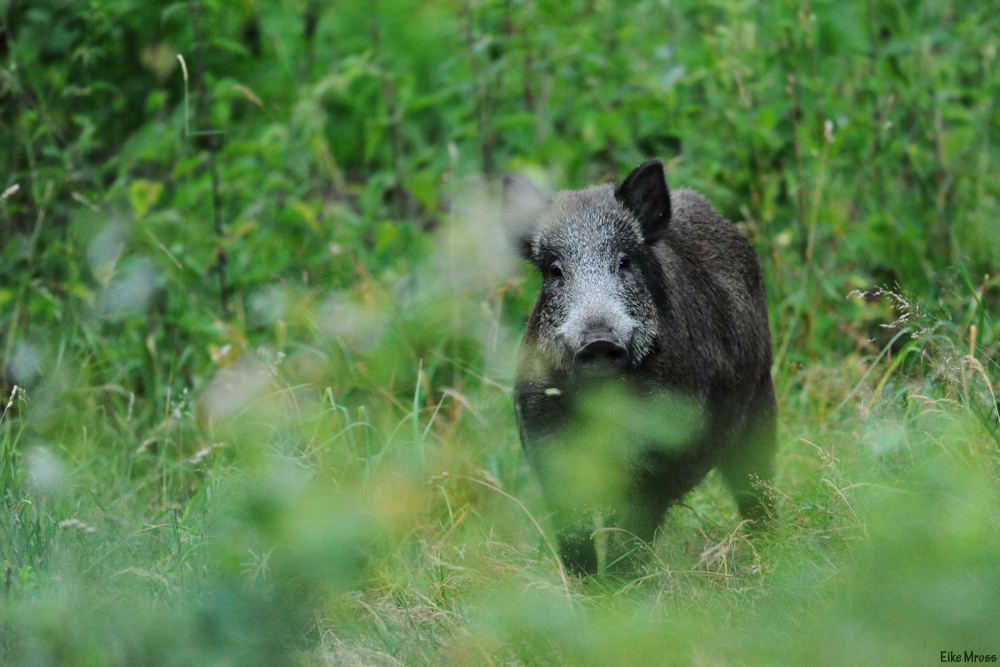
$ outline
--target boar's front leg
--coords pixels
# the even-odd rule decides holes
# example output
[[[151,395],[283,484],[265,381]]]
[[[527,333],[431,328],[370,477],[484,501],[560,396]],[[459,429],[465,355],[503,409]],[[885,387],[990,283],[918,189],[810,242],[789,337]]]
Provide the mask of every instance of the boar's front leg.
[[[567,570],[579,576],[597,575],[598,569],[598,558],[594,538],[594,509],[579,506],[571,497],[580,495],[580,490],[566,488],[567,478],[563,475],[553,474],[553,461],[545,454],[551,454],[545,446],[540,447],[528,449],[529,459],[538,476],[544,496],[552,512],[552,518],[555,526],[560,557]]]
[[[593,518],[589,516],[581,516],[567,525],[560,522],[560,528],[557,534],[560,556],[564,564],[569,571],[579,576],[589,576],[596,575],[598,571],[598,558],[593,535]]]
[[[562,392],[546,390],[552,383],[535,380],[526,382],[519,388],[515,405],[515,409],[521,440],[527,457],[537,476],[548,504],[554,511],[560,557],[566,568],[575,574],[583,576],[596,574],[598,570],[598,560],[593,535],[593,513],[577,508],[566,502],[567,489],[562,487],[566,479],[553,474],[553,453],[561,446],[559,435],[568,415],[568,406]]]

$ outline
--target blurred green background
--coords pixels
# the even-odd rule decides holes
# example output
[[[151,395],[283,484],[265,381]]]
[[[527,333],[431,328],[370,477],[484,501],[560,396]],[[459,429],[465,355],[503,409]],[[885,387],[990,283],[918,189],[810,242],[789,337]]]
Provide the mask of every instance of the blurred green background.
[[[1000,142],[1000,4],[994,0],[625,0],[190,0],[0,0],[0,663],[14,665],[396,665],[931,664],[947,652],[1000,655],[1000,330]],[[616,180],[650,156],[665,160],[670,185],[699,189],[751,239],[765,267],[781,419],[776,529],[756,538],[741,530],[735,506],[714,473],[671,513],[637,580],[568,579],[553,556],[547,510],[521,454],[511,414],[512,360],[540,278],[509,254],[495,198],[501,172],[522,170],[550,190]]]

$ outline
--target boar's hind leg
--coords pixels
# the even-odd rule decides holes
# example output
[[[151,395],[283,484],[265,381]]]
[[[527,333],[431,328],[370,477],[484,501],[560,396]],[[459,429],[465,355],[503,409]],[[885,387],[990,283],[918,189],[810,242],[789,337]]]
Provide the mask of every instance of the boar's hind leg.
[[[763,486],[772,482],[774,473],[774,458],[777,446],[775,393],[769,374],[761,379],[752,401],[748,414],[747,425],[741,437],[731,443],[718,467],[737,502],[741,515],[759,527],[773,518],[773,499]]]

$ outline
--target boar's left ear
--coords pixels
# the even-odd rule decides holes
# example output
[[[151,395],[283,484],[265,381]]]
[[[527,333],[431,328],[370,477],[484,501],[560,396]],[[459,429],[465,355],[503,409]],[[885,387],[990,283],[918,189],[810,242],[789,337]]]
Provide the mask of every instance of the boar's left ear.
[[[503,175],[502,181],[504,205],[524,214],[537,213],[548,205],[550,200],[529,178],[521,174],[509,172]]]
[[[666,232],[671,216],[671,205],[668,187],[665,179],[663,165],[660,160],[653,159],[644,163],[631,172],[615,192],[615,198],[639,219],[645,241],[650,244],[659,240]]]

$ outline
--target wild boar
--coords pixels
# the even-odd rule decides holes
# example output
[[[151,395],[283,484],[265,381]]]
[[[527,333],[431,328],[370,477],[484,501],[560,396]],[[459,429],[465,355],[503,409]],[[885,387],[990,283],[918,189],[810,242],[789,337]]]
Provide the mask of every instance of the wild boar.
[[[606,526],[650,544],[669,507],[678,502],[714,468],[719,469],[744,518],[759,526],[772,516],[772,504],[764,488],[772,479],[776,440],[776,404],[771,374],[772,352],[762,268],[749,241],[700,194],[687,188],[669,192],[660,160],[640,164],[616,189],[609,183],[547,197],[524,176],[508,175],[503,180],[508,209],[526,229],[519,237],[521,253],[541,271],[542,285],[519,349],[515,386],[515,411],[522,444],[555,515],[561,556],[566,566],[578,574],[595,574],[598,568],[592,517],[599,513]],[[604,454],[587,459],[598,474],[574,474],[575,440],[586,439],[588,428],[608,445]],[[614,428],[602,431],[586,413],[602,408],[587,398],[611,385],[627,400],[610,399]],[[599,492],[590,488],[602,471],[620,478]],[[652,422],[666,429],[631,427]],[[670,429],[676,420],[694,425]]]

